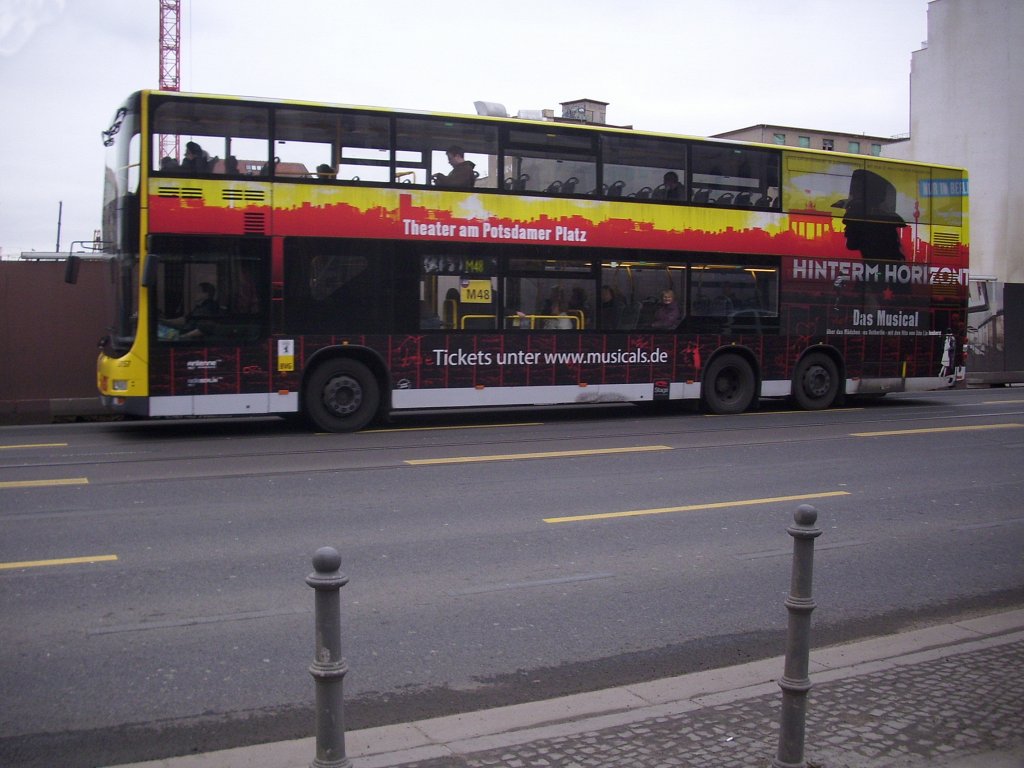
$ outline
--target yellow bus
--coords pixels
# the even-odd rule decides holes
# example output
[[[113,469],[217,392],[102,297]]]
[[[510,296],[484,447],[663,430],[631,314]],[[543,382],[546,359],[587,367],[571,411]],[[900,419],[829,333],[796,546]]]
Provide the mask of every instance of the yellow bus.
[[[142,416],[302,414],[320,431],[355,431],[393,410],[697,399],[713,414],[741,413],[765,397],[790,397],[805,409],[827,408],[847,396],[962,386],[968,283],[967,176],[960,168],[588,125],[566,120],[542,121],[142,90],[128,98],[103,136],[107,146],[103,241],[119,289],[97,371],[99,394],[117,412]]]

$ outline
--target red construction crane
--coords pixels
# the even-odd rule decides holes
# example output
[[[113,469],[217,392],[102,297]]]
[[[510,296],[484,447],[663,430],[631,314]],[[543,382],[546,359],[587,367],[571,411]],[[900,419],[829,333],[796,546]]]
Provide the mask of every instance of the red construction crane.
[[[180,0],[159,0],[160,12],[159,65],[159,86],[161,90],[180,91]],[[171,157],[176,160],[180,159],[180,148],[178,136],[160,135],[160,157]]]

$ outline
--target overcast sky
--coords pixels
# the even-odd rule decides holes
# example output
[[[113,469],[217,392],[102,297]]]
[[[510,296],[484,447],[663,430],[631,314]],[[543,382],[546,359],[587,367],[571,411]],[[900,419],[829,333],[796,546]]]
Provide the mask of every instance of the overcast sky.
[[[559,102],[585,97],[609,102],[608,123],[689,135],[707,135],[761,123],[884,136],[908,131],[910,56],[926,40],[928,0],[515,0],[292,0],[181,0],[181,90],[471,113],[476,100],[501,102],[512,114],[521,109],[559,108]],[[55,250],[59,205],[63,202],[62,249],[91,238],[100,221],[103,151],[100,135],[127,94],[159,83],[159,0],[0,0],[0,250],[7,259],[29,250]]]

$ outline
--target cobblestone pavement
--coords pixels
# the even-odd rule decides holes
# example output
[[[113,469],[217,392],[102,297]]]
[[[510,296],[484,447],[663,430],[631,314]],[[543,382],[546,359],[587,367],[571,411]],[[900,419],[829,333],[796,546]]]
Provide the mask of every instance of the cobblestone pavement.
[[[805,757],[809,765],[824,768],[895,768],[901,766],[925,766],[951,755],[963,755],[1024,748],[1024,640],[897,668],[814,684],[807,699]],[[403,763],[400,768],[671,768],[760,768],[770,766],[777,749],[781,691],[775,695],[764,695],[675,715],[637,721],[629,725],[537,741],[475,753]]]

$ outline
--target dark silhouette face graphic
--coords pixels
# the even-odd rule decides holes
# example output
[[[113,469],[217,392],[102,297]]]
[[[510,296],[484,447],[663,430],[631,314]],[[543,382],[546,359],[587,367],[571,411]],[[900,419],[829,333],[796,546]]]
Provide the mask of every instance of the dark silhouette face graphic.
[[[905,260],[900,245],[899,231],[906,223],[895,211],[896,190],[893,184],[874,172],[858,169],[852,173],[849,198],[833,204],[846,210],[843,218],[847,249],[859,251],[865,259],[893,260]]]

